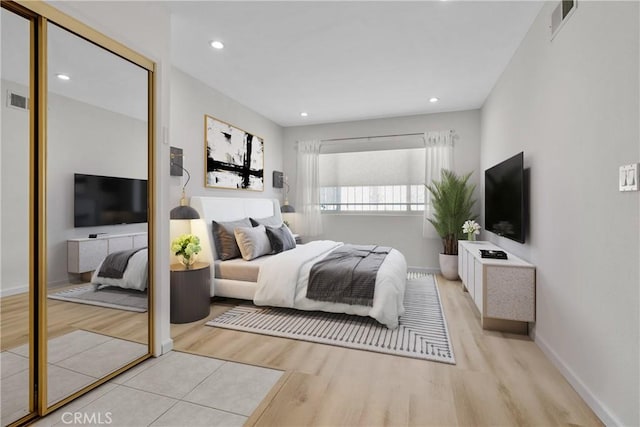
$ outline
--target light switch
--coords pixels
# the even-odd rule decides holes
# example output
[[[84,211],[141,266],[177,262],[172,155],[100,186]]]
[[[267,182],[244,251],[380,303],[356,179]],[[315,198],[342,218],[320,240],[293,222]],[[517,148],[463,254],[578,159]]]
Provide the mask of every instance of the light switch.
[[[634,164],[625,165],[619,167],[619,191],[638,191],[639,166],[638,162]]]

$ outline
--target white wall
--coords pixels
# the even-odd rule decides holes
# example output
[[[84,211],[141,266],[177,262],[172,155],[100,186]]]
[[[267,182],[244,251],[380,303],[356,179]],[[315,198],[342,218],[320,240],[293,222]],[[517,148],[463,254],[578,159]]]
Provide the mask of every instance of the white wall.
[[[147,123],[140,120],[58,95],[49,94],[48,99],[47,144],[47,238],[48,254],[47,263],[49,284],[67,283],[70,277],[67,272],[67,239],[88,237],[89,233],[99,233],[116,234],[147,231],[147,224],[111,225],[107,226],[74,228],[74,173],[142,179],[147,179]]]
[[[535,326],[535,340],[607,425],[639,425],[639,342],[640,224],[639,193],[619,193],[617,176],[619,165],[640,161],[639,106],[639,2],[597,2],[583,1],[552,42],[549,38],[550,14],[555,4],[546,4],[482,109],[482,170],[522,150],[531,174],[530,233],[524,246],[485,232],[491,240],[537,265],[537,320]]]
[[[272,170],[282,170],[282,153],[283,129],[278,125],[178,69],[174,67],[172,71],[171,90],[171,120],[170,145],[183,149],[184,160],[183,165],[190,173],[191,179],[186,189],[187,197],[199,196],[250,197],[281,198],[282,190],[272,188]],[[260,192],[245,190],[211,188],[205,187],[205,153],[204,114],[209,115],[264,138],[265,165],[264,174],[264,191]],[[182,187],[186,179],[186,175],[182,177],[171,177],[171,204],[176,207],[179,203]]]
[[[169,314],[169,251],[163,248],[169,248],[169,212],[170,208],[169,191],[169,151],[168,138],[162,137],[168,133],[169,119],[170,52],[170,15],[165,5],[160,2],[148,2],[124,1],[115,3],[110,1],[53,1],[53,6],[147,57],[156,63],[156,87],[155,96],[156,120],[155,181],[156,189],[155,210],[156,230],[152,240],[156,249],[154,260],[155,288],[155,343],[154,354],[158,355],[171,349]]]
[[[296,142],[302,140],[340,138],[424,132],[454,129],[457,136],[454,147],[454,170],[460,174],[474,171],[471,182],[479,184],[480,176],[480,110],[466,111],[379,119],[284,128],[284,168],[291,184],[290,202],[294,205],[296,188]],[[373,243],[392,246],[400,250],[405,256],[410,266],[438,269],[438,255],[442,250],[442,244],[439,238],[427,239],[422,237],[422,215],[393,215],[323,214],[324,233],[320,238],[356,243]]]
[[[58,95],[49,94],[48,105],[47,195],[48,205],[47,221],[48,271],[47,279],[49,284],[67,283],[76,277],[67,274],[67,238],[87,237],[89,233],[102,233],[114,234],[146,231],[146,224],[117,225],[111,226],[74,228],[74,173],[79,173],[147,179],[146,122],[109,111]],[[28,111],[9,108],[3,101],[2,108],[3,117],[2,136],[3,190],[2,217],[3,225],[2,294],[6,295],[27,290],[29,277],[29,253],[27,236],[29,235],[29,134]],[[2,80],[2,94],[10,88],[18,93],[28,95],[27,87]]]
[[[27,87],[15,83],[1,80],[2,115],[1,138],[0,144],[1,178],[1,228],[2,232],[1,257],[0,296],[4,296],[28,291],[29,281],[29,205],[29,171],[28,167],[30,155],[29,124],[29,111],[7,107],[6,98],[9,89],[28,98],[29,92]]]

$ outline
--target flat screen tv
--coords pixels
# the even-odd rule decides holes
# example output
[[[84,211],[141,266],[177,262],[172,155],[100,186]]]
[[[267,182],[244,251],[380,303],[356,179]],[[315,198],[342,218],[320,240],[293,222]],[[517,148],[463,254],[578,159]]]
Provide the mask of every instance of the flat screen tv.
[[[490,168],[485,171],[485,229],[499,235],[521,243],[525,243],[525,209],[523,152],[514,156]]]
[[[138,223],[147,223],[147,180],[103,176],[79,174],[74,174],[74,227],[82,227]]]

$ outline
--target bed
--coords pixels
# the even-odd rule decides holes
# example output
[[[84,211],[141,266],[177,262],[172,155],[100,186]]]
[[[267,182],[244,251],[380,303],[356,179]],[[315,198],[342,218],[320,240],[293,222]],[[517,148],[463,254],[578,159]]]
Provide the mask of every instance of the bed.
[[[96,290],[108,287],[116,287],[141,291],[146,291],[148,284],[148,251],[147,246],[135,249],[115,252],[109,255],[102,260],[92,275],[91,282]],[[110,269],[104,268],[106,263],[113,259],[115,263],[121,265],[115,265]]]
[[[285,307],[311,311],[323,311],[371,317],[390,328],[398,327],[398,319],[404,312],[403,301],[406,282],[407,265],[404,256],[397,250],[391,248],[375,275],[375,289],[372,305],[348,304],[307,298],[307,286],[310,273],[314,265],[344,244],[340,242],[324,241],[314,241],[274,255],[264,255],[248,261],[240,258],[224,260],[217,254],[212,222],[231,222],[248,218],[267,219],[273,223],[282,223],[278,199],[202,197],[191,197],[191,206],[199,212],[200,219],[191,221],[191,232],[201,238],[202,249],[197,260],[212,264],[211,296],[225,297],[251,300],[257,305]]]

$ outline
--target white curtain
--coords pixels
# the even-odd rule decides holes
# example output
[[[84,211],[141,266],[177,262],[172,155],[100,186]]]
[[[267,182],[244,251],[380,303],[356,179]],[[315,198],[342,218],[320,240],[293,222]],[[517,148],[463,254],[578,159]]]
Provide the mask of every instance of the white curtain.
[[[298,141],[297,166],[296,199],[295,206],[299,219],[296,223],[298,233],[304,236],[316,236],[322,233],[322,221],[320,209],[319,166],[319,158],[321,142],[318,140]]]
[[[434,181],[439,181],[441,177],[441,171],[444,169],[453,170],[453,131],[428,132],[424,134],[426,146],[425,153],[426,157],[425,168],[425,182],[428,186]],[[423,228],[423,237],[428,238],[439,238],[433,226],[427,219],[433,218],[434,211],[431,201],[431,194],[425,187],[425,200]]]

